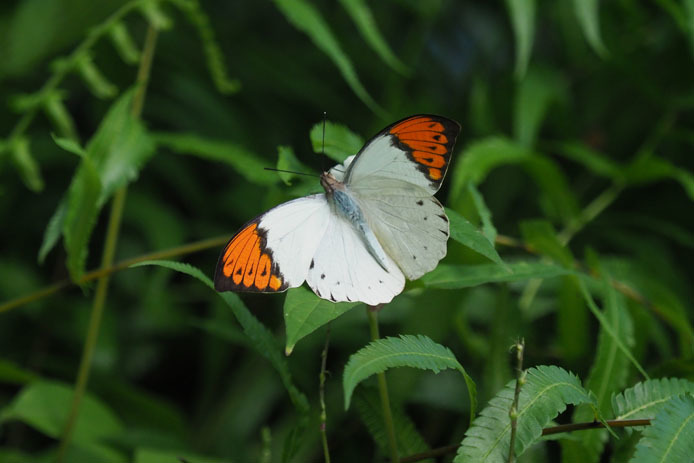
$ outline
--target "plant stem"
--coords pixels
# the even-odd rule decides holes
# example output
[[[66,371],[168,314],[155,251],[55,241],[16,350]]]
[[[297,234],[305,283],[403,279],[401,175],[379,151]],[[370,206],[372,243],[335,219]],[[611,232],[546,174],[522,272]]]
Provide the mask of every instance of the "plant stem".
[[[581,212],[577,217],[573,220],[558,234],[558,238],[561,244],[566,246],[573,237],[577,233],[587,224],[593,220],[615,200],[623,190],[622,184],[613,184],[592,200]]]
[[[400,461],[396,437],[390,404],[386,378],[385,373],[382,372],[377,374],[379,392],[383,410],[384,424],[386,429],[391,457],[391,463],[399,463]],[[376,341],[380,338],[379,331],[377,313],[379,307],[367,306],[366,309],[369,322],[371,337],[372,341]]]
[[[525,373],[523,369],[524,339],[520,339],[513,347],[516,351],[516,356],[517,364],[516,368],[517,372],[517,378],[515,387],[513,404],[509,413],[511,421],[511,428],[509,448],[508,463],[513,463],[515,456],[515,445],[517,429],[518,409],[519,397],[522,385],[525,383]]]
[[[216,237],[198,241],[176,247],[144,254],[126,259],[108,267],[95,270],[85,273],[77,283],[73,283],[70,279],[66,279],[45,287],[35,292],[29,294],[9,301],[0,305],[0,313],[4,312],[41,299],[56,293],[61,290],[77,284],[82,285],[89,282],[111,274],[128,268],[133,265],[144,261],[164,259],[188,254],[199,251],[221,246],[229,240],[229,234],[224,236]]]
[[[326,431],[327,423],[327,415],[325,403],[325,391],[326,369],[327,357],[329,345],[330,333],[330,323],[328,323],[326,330],[326,339],[324,348],[321,354],[321,369],[319,377],[319,396],[321,409],[320,422],[320,431],[324,455],[324,459],[325,463],[331,463]]]
[[[98,337],[99,330],[109,286],[110,276],[105,275],[98,279],[86,338],[79,367],[71,408],[62,434],[56,461],[61,463],[65,457],[79,413],[80,403],[85,393],[88,380],[94,351]],[[106,269],[112,265],[119,233],[122,216],[128,186],[123,186],[116,191],[111,207],[111,211],[106,235],[101,267]],[[134,98],[131,112],[134,117],[138,118],[141,113],[158,31],[151,24],[147,31],[143,53],[141,59],[136,82],[138,86]]]

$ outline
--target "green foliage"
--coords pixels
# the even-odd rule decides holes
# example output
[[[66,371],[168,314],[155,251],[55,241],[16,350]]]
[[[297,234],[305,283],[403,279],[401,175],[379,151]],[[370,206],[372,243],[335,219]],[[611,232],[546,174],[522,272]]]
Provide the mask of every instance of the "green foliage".
[[[694,448],[694,395],[685,395],[668,400],[656,415],[651,426],[644,430],[643,437],[636,447],[636,451],[631,461],[648,463],[653,462],[680,462],[691,459]]]
[[[424,336],[413,336],[401,335],[400,338],[387,338],[374,341],[351,356],[345,368],[343,379],[343,386],[345,402],[345,409],[349,408],[352,394],[358,383],[375,374],[383,372],[390,368],[406,366],[420,369],[431,370],[435,373],[447,369],[456,369],[463,375],[467,383],[471,406],[471,415],[474,416],[476,400],[476,387],[474,383],[449,349],[436,343]]]
[[[516,455],[520,455],[541,436],[543,428],[570,404],[576,405],[587,404],[597,407],[596,399],[591,393],[582,387],[578,377],[560,368],[553,366],[541,366],[527,370],[527,379],[520,392],[517,412],[518,416],[515,449]],[[515,381],[511,381],[498,393],[480,413],[466,433],[454,461],[459,462],[467,461],[488,462],[507,461],[510,445],[511,425],[509,414],[514,398]]]
[[[508,461],[513,370],[507,346],[522,337],[527,344],[515,454],[520,462],[683,461],[692,453],[693,335],[694,190],[693,145],[694,1],[653,2],[419,1],[395,2],[280,0],[268,3],[185,0],[19,0],[0,7],[0,128],[0,461],[124,462],[221,461],[303,462],[323,460],[322,428],[333,461],[384,461],[394,442],[402,458],[427,451],[432,461],[443,446],[465,440],[461,455],[488,452],[488,460]],[[209,276],[230,233],[262,212],[289,199],[322,191],[314,175],[358,152],[365,141],[388,124],[414,113],[440,114],[459,121],[462,129],[438,198],[446,207],[452,236],[443,262],[378,311],[383,338],[371,344],[363,310],[321,300],[304,286],[280,295],[213,293]],[[389,418],[372,383],[386,373],[391,414]],[[604,417],[616,419],[615,430],[570,428]],[[540,437],[553,420],[570,427],[566,432]],[[89,375],[85,393],[73,386],[80,366]],[[71,413],[78,423],[67,446],[65,427]],[[628,419],[650,419],[652,424],[616,429]],[[477,400],[487,405],[472,427]],[[267,172],[266,166],[309,174]],[[81,411],[71,410],[75,388]],[[448,370],[432,376],[416,369]]]

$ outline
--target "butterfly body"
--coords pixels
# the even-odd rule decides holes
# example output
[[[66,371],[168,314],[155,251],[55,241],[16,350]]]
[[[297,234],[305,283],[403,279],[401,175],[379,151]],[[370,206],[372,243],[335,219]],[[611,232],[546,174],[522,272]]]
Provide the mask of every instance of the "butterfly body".
[[[388,302],[404,288],[405,279],[415,279],[433,269],[446,254],[449,225],[443,208],[433,195],[439,188],[448,166],[451,152],[460,128],[456,122],[439,116],[416,115],[391,125],[372,138],[357,154],[346,159],[344,163],[321,175],[321,183],[326,193],[299,198],[277,206],[248,223],[231,239],[220,256],[215,276],[215,288],[220,291],[279,292],[306,282],[319,297],[333,301],[361,301],[372,305]]]

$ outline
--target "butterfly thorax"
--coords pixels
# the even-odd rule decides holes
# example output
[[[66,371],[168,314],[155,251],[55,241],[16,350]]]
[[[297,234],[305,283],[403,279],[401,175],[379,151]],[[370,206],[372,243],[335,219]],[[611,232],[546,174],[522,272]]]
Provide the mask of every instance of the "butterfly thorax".
[[[335,211],[338,216],[352,224],[357,233],[366,245],[369,252],[384,269],[388,271],[386,254],[365,218],[361,208],[354,196],[350,191],[348,186],[338,180],[329,173],[326,172],[321,175],[321,184],[326,192],[326,196],[331,207]]]

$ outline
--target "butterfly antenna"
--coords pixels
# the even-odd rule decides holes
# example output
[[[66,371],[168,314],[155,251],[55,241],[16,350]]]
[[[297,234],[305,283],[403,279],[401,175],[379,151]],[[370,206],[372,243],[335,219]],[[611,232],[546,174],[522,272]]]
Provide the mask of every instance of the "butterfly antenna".
[[[325,137],[326,127],[327,113],[325,110],[323,113],[323,117],[322,138],[322,145],[321,154],[323,154],[322,158],[321,156],[321,161],[323,169],[321,170],[325,170]]]
[[[264,170],[271,171],[279,172],[292,173],[292,174],[308,176],[315,177],[319,177],[318,175],[310,173],[301,172],[282,169],[271,168],[269,167],[264,167]]]

